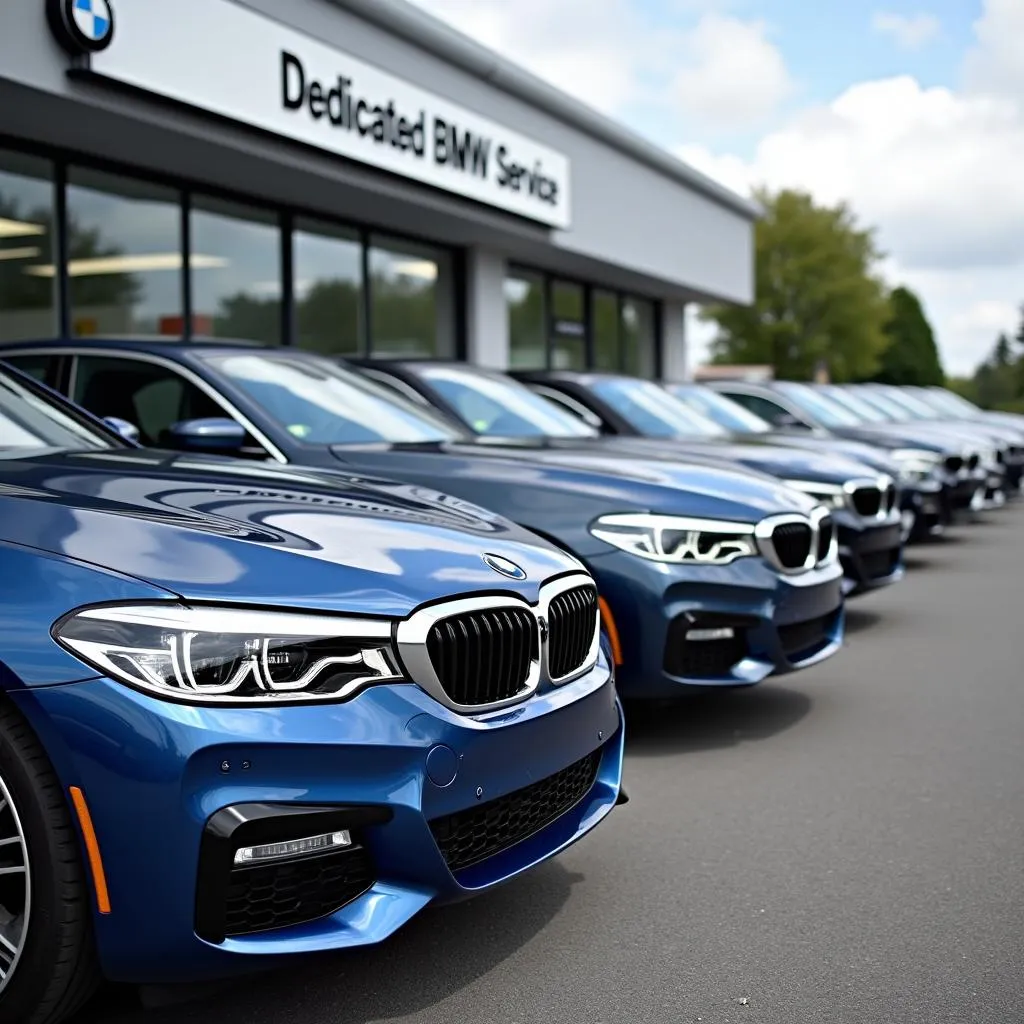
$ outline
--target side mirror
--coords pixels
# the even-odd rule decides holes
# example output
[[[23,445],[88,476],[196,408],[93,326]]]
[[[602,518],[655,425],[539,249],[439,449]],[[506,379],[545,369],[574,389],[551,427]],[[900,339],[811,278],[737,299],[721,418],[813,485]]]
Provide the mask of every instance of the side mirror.
[[[106,425],[117,433],[126,440],[135,443],[139,443],[140,437],[140,431],[138,427],[126,420],[116,417],[104,417],[103,421]]]
[[[246,434],[242,426],[230,418],[206,418],[182,421],[174,424],[168,430],[169,443],[173,448],[188,451],[227,454],[237,454],[245,444]]]

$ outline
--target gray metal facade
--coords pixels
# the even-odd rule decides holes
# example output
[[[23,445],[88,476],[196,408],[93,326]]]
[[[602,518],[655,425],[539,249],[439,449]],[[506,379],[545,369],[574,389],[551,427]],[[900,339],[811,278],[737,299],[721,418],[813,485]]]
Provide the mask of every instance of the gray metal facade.
[[[245,5],[563,152],[571,161],[572,225],[567,231],[554,230],[436,190],[155,99],[68,78],[68,58],[49,34],[42,3],[18,1],[18,16],[7,13],[0,39],[0,136],[39,144],[184,180],[466,249],[468,354],[490,365],[505,366],[508,342],[501,282],[509,261],[661,300],[663,363],[677,375],[684,357],[683,308],[687,302],[713,300],[745,302],[752,300],[754,208],[641,140],[399,0],[246,0]],[[231,74],[231,55],[225,54],[225,74]]]

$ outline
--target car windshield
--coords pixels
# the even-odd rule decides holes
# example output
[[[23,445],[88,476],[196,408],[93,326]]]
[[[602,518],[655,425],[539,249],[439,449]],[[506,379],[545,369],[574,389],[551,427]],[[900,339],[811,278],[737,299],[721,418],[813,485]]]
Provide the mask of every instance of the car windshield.
[[[948,413],[971,419],[978,418],[982,413],[981,409],[961,396],[945,389],[928,389],[929,398],[939,407]]]
[[[449,403],[463,422],[478,435],[490,437],[526,437],[577,438],[598,436],[595,430],[517,381],[502,374],[440,365],[421,368],[416,372]]]
[[[665,388],[674,396],[727,431],[752,434],[765,433],[771,430],[771,424],[733,401],[709,388],[699,385],[677,384],[666,384]]]
[[[725,436],[727,432],[715,422],[685,405],[661,386],[644,380],[612,377],[596,379],[589,386],[593,392],[644,436],[657,437],[687,436],[708,437]]]
[[[905,409],[890,399],[883,393],[873,388],[866,386],[857,387],[856,394],[866,402],[886,416],[890,422],[904,422],[911,418]]]
[[[860,398],[859,394],[837,385],[824,385],[821,389],[828,397],[865,423],[889,423],[891,419]]]
[[[440,417],[361,375],[316,356],[247,352],[206,354],[203,358],[299,440],[313,444],[336,445],[355,445],[401,443],[434,443],[455,440],[462,436]]]
[[[845,408],[817,391],[809,385],[790,382],[780,382],[775,385],[781,394],[786,396],[826,428],[842,428],[860,425],[858,419]]]
[[[70,408],[66,410],[42,391],[0,370],[0,457],[17,457],[37,452],[41,449],[92,450],[119,447],[115,442],[91,427],[84,417],[79,418]]]
[[[901,408],[905,410],[909,418],[921,420],[933,420],[937,417],[935,411],[915,396],[899,388],[887,386],[884,390],[884,395]]]

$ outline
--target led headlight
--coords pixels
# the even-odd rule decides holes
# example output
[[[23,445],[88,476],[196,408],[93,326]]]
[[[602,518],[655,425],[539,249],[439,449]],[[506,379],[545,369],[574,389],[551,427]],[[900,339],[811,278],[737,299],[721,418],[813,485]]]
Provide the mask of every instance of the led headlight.
[[[203,704],[271,703],[348,700],[370,684],[402,680],[391,642],[392,623],[387,620],[203,606],[155,603],[84,608],[61,619],[53,628],[54,637],[75,655],[108,676],[156,696]]]
[[[898,467],[900,481],[905,483],[923,480],[932,475],[941,464],[942,458],[939,454],[931,451],[918,449],[896,449],[890,453],[893,460]]]
[[[725,565],[741,557],[752,556],[758,553],[752,524],[647,513],[624,513],[601,516],[590,525],[592,535],[618,548],[646,559],[666,563],[692,563]]]
[[[842,485],[814,481],[792,480],[785,480],[786,486],[799,491],[812,497],[820,504],[829,509],[840,509],[846,506],[846,493]]]

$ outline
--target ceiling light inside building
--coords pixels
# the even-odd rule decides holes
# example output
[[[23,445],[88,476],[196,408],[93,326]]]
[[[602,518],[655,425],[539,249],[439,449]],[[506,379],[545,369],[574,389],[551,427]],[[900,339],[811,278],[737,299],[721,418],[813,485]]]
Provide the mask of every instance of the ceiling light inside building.
[[[42,254],[42,250],[37,247],[19,247],[21,248],[0,249],[0,261],[7,260],[19,260],[37,258]]]
[[[182,253],[156,253],[76,259],[69,261],[68,272],[70,277],[107,275],[111,274],[152,271],[180,270],[183,265]],[[193,253],[189,261],[192,269],[218,268],[228,266],[229,261],[224,258]],[[24,272],[30,276],[43,277],[53,277],[55,273],[54,265],[27,267]]]
[[[0,217],[0,238],[4,238],[28,236],[36,236],[45,234],[47,229],[44,225],[7,219]]]
[[[437,277],[438,269],[434,262],[425,260],[411,260],[393,263],[389,269],[395,275],[420,278],[424,280],[434,281]]]

